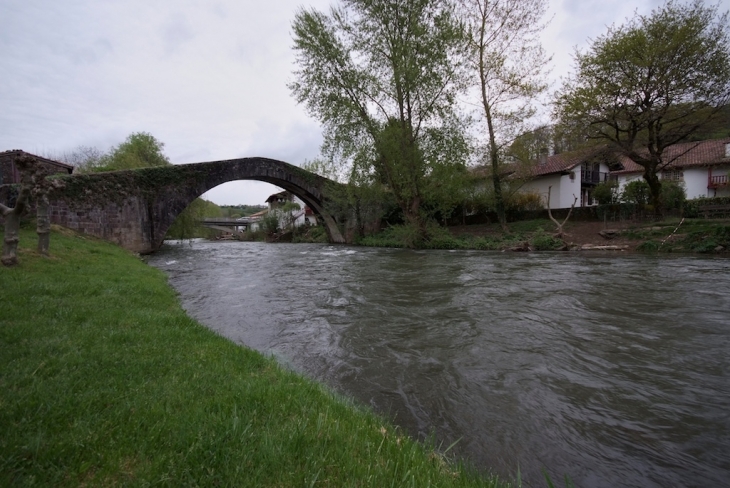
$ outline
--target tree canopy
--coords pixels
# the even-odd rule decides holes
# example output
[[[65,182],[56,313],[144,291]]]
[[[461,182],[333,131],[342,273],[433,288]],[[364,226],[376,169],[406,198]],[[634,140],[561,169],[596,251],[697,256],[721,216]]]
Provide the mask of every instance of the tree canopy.
[[[588,139],[610,143],[612,147],[644,168],[644,177],[651,190],[653,205],[660,206],[661,185],[657,175],[672,160],[665,160],[664,151],[667,147],[686,140],[721,116],[721,110],[730,100],[730,42],[728,34],[728,13],[719,13],[716,6],[706,6],[699,0],[684,5],[671,1],[645,15],[638,15],[620,27],[612,26],[607,33],[596,38],[586,53],[576,52],[577,73],[564,84],[556,99],[556,113],[559,119],[574,127],[580,127]]]
[[[383,184],[392,193],[408,222],[424,229],[425,221],[422,205],[429,197],[429,192],[438,190],[429,176],[435,169],[463,165],[467,154],[461,123],[457,113],[456,96],[463,87],[456,64],[463,46],[461,30],[450,3],[440,0],[343,0],[340,6],[325,13],[312,9],[302,9],[296,15],[293,25],[297,63],[296,80],[289,86],[298,101],[323,124],[325,139],[323,154],[330,160],[348,167],[350,178],[361,183]]]

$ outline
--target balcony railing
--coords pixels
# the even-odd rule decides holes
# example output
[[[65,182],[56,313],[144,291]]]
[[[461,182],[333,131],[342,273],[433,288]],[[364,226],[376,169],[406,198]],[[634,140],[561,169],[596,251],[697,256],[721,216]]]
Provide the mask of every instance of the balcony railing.
[[[593,171],[589,170],[583,170],[581,173],[581,181],[584,183],[597,184],[609,181],[617,177],[613,176],[606,172]]]
[[[708,179],[708,188],[715,188],[728,185],[730,183],[730,179],[728,175],[717,175],[715,176],[710,176]]]

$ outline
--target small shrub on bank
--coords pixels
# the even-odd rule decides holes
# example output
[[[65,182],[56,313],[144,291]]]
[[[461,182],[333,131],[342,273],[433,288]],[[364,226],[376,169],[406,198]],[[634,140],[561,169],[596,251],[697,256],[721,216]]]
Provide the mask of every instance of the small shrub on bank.
[[[637,247],[637,250],[643,252],[657,252],[661,246],[661,242],[653,240],[649,240],[644,242]]]
[[[544,251],[557,250],[565,246],[565,243],[560,239],[554,237],[546,233],[541,229],[533,234],[530,240],[530,244],[532,248],[538,251]]]

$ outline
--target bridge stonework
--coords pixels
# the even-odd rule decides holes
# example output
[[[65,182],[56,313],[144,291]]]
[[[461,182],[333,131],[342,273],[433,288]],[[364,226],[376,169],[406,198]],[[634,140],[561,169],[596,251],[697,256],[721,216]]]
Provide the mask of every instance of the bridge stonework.
[[[243,158],[238,159],[99,173],[66,176],[59,178],[62,183],[52,196],[51,219],[53,223],[104,239],[136,252],[149,253],[159,249],[170,226],[178,215],[195,199],[207,191],[223,183],[239,180],[254,180],[267,182],[289,191],[298,197],[320,217],[326,228],[331,242],[344,243],[344,239],[334,219],[325,209],[327,188],[337,183],[284,162],[265,158]]]

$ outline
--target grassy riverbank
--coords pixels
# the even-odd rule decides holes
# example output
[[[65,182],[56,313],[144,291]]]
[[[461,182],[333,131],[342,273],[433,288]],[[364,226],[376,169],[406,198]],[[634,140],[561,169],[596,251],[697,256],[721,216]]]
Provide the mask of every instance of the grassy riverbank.
[[[726,254],[730,252],[730,219],[709,220],[696,218],[681,219],[676,217],[654,222],[626,222],[569,221],[565,226],[565,240],[554,238],[556,227],[552,221],[545,219],[511,222],[507,233],[497,223],[450,227],[432,227],[430,238],[421,247],[431,249],[470,249],[500,251],[513,249],[541,251],[598,248],[608,246],[630,251]],[[361,245],[380,247],[405,247],[412,239],[406,226],[392,226],[377,234],[361,238],[357,243]],[[604,237],[599,233],[606,230],[612,231],[609,237]]]
[[[144,264],[140,259],[114,246],[69,234],[52,233],[50,259],[35,254],[35,234],[25,230],[21,236],[20,266],[0,271],[0,486],[158,485],[171,486],[508,486],[446,463],[440,455],[410,439],[380,418],[337,397],[323,387],[279,367],[273,360],[234,344],[198,324],[183,312],[163,273]]]

